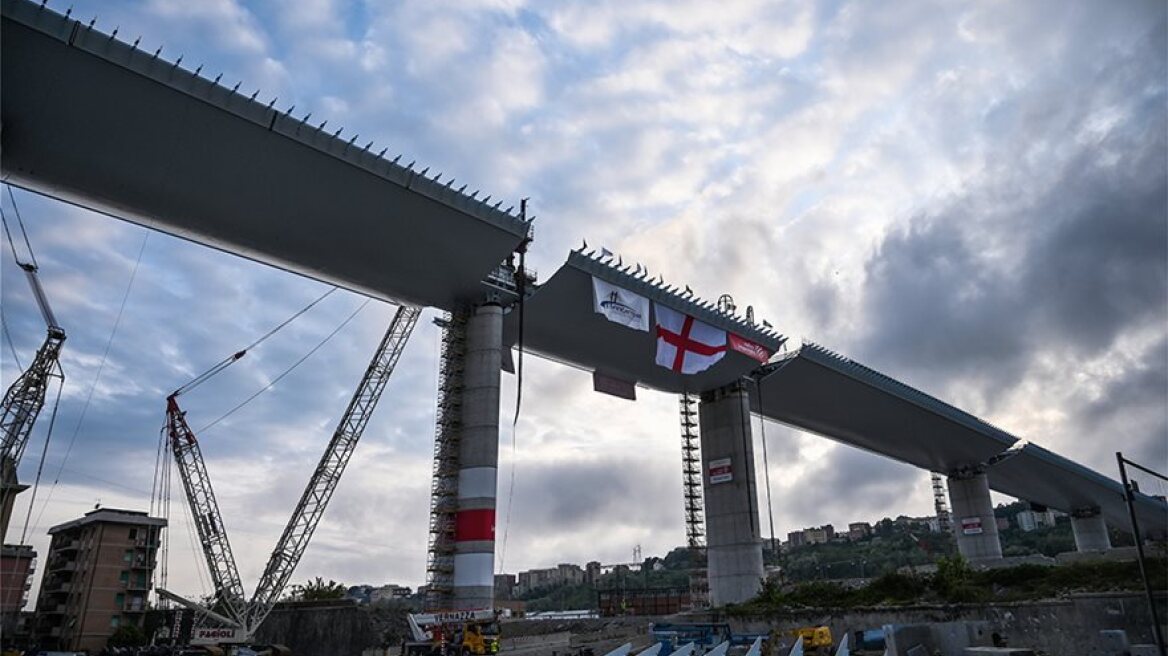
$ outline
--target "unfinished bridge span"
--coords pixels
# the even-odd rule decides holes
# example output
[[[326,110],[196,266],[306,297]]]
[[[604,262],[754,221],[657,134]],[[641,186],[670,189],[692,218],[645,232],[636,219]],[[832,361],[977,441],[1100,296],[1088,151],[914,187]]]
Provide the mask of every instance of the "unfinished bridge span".
[[[571,253],[563,266],[538,286],[513,260],[531,241],[531,225],[524,215],[372,146],[237,91],[28,0],[2,0],[2,177],[13,185],[381,299],[440,308],[457,314],[442,367],[451,374],[443,393],[452,406],[440,414],[440,439],[450,440],[435,454],[450,461],[435,469],[430,574],[440,585],[433,604],[470,609],[492,603],[500,371],[511,369],[511,349],[519,340],[519,313],[508,310],[524,298],[524,348],[593,372],[599,389],[634,398],[637,386],[698,397],[710,598],[715,605],[742,601],[756,594],[763,574],[750,415],[755,414],[948,476],[956,537],[961,552],[974,560],[1001,557],[988,494],[991,489],[1071,514],[1080,549],[1108,548],[1106,525],[1125,527],[1124,491],[1119,482],[1024,441],[919,391],[812,344],[775,358],[786,338],[774,331],[586,250]],[[1136,508],[1147,532],[1162,534],[1168,529],[1168,506],[1161,500],[1137,493]],[[636,306],[622,314],[610,310],[625,299]]]

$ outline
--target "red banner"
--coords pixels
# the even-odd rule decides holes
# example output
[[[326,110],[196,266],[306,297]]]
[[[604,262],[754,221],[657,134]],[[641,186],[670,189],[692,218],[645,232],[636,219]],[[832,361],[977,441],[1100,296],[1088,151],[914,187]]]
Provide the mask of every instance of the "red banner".
[[[484,540],[493,541],[495,537],[495,510],[491,509],[459,510],[456,515],[455,532],[455,542]]]
[[[728,342],[731,349],[754,359],[762,363],[766,363],[772,354],[764,347],[754,342],[738,336],[732,333],[728,333]]]

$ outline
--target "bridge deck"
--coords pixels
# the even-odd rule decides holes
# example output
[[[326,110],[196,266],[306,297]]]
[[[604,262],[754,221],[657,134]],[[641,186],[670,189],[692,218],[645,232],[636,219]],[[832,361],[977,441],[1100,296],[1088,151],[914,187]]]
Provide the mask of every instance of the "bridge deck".
[[[931,471],[947,473],[957,468],[982,465],[1017,443],[1018,438],[959,409],[860,364],[809,343],[778,362],[768,366],[753,391],[753,410],[768,418]],[[1026,444],[1017,453],[986,467],[990,488],[1017,498],[1067,512],[1080,508],[1099,506],[1110,526],[1125,528],[1130,524],[1120,483],[1033,444]],[[1161,533],[1168,531],[1168,504],[1143,494],[1136,496],[1141,528]]]
[[[364,150],[364,145],[339,138],[29,1],[4,0],[2,34],[2,171],[4,180],[54,197],[272,265],[382,298],[445,308],[483,296],[482,279],[512,251],[529,230],[524,221]]]
[[[747,324],[742,318],[727,314],[624,271],[610,262],[574,251],[564,265],[526,300],[524,335],[525,348],[553,359],[633,383],[668,392],[695,392],[721,387],[742,378],[758,366],[759,362],[731,350],[717,363],[699,374],[683,375],[655,364],[656,338],[652,323],[647,333],[611,322],[594,310],[593,276],[684,313],[713,326],[736,334],[766,347],[773,353],[785,339],[771,330]],[[518,340],[518,312],[508,314],[504,337],[506,345],[515,345]]]

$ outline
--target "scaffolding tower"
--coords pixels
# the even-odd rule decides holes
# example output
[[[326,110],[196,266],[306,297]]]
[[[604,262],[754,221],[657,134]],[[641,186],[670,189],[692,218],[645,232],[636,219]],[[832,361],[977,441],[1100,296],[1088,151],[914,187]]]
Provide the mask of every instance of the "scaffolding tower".
[[[947,533],[951,531],[952,527],[952,521],[947,502],[947,491],[943,480],[940,474],[932,473],[931,477],[935,508],[935,511],[938,523],[938,530],[942,533]]]
[[[452,312],[435,322],[443,328],[438,388],[428,547],[426,609],[432,611],[452,608],[455,542],[455,524],[458,495],[459,447],[461,431],[463,372],[468,312]]]
[[[690,557],[690,598],[693,609],[707,608],[709,604],[709,592],[704,523],[702,475],[698,418],[698,396],[686,393],[680,396],[679,405],[682,445],[683,485],[687,545]]]

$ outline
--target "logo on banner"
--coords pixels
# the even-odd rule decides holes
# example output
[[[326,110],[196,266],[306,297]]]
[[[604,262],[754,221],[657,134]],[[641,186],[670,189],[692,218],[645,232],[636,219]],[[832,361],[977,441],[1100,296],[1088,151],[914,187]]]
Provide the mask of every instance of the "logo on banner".
[[[708,466],[708,472],[710,484],[718,484],[733,481],[731,461],[730,457],[709,461]]]
[[[728,343],[731,349],[765,364],[769,360],[771,353],[763,346],[755,342],[746,339],[732,333],[728,333]]]
[[[210,644],[243,642],[246,634],[242,629],[228,628],[217,628],[215,627],[203,628],[196,627],[190,641],[194,645],[205,645]]]
[[[603,315],[610,321],[638,330],[647,332],[649,328],[649,321],[648,317],[649,303],[647,298],[593,277],[594,299],[596,312]]]

